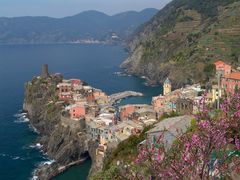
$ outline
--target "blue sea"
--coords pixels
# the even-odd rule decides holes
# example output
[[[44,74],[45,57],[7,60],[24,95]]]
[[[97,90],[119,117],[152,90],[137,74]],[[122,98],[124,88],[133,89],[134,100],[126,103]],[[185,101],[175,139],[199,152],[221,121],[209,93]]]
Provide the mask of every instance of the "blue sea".
[[[162,87],[148,87],[144,85],[144,80],[133,76],[120,76],[115,74],[122,70],[118,67],[128,55],[122,46],[102,45],[91,45],[69,44],[58,44],[56,45],[4,45],[0,46],[0,180],[27,180],[32,178],[32,173],[39,164],[50,160],[34,145],[37,135],[29,125],[26,119],[20,113],[22,106],[24,95],[24,83],[32,79],[32,77],[41,73],[41,64],[48,64],[51,73],[62,73],[65,78],[79,78],[87,82],[94,87],[101,89],[109,94],[115,93],[120,91],[131,90],[141,92],[146,96],[139,98],[130,98],[122,101],[121,104],[134,103],[151,103],[151,97],[162,93]],[[89,160],[78,166],[74,166],[64,173],[55,178],[55,180],[85,180],[91,165],[91,160]]]

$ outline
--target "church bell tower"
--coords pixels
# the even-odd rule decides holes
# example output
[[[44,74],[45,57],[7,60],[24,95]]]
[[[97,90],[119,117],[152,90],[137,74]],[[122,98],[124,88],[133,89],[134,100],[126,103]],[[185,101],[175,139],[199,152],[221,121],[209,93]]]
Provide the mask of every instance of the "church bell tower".
[[[163,88],[163,92],[164,90],[163,95],[165,95],[169,94],[172,90],[172,86],[170,81],[169,78],[167,78],[164,83]]]

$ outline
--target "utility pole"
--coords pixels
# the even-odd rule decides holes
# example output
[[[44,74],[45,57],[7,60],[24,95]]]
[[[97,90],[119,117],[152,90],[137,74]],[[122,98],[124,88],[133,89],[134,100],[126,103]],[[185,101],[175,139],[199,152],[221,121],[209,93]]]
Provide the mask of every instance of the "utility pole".
[[[218,86],[218,91],[217,104],[217,109],[220,109],[220,96],[221,82],[221,72],[217,72],[217,76]]]

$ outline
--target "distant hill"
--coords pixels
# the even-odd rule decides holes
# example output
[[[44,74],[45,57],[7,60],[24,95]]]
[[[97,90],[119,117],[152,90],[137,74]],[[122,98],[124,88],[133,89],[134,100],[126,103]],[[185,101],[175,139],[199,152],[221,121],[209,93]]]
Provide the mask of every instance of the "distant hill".
[[[157,9],[150,8],[144,10],[140,12],[130,11],[118,14],[111,16],[105,14],[97,11],[87,11],[76,15],[63,18],[37,17],[26,17],[6,18],[4,17],[0,18],[0,44],[11,43],[50,43],[73,42],[77,42],[89,40],[105,41],[120,40],[124,39],[130,35],[137,27],[151,19],[158,11]]]
[[[131,53],[130,57],[123,63],[122,67],[125,67],[129,73],[141,76],[146,76],[151,84],[162,83],[168,76],[176,87],[180,87],[185,84],[208,81],[209,77],[214,76],[214,67],[213,62],[217,59],[222,59],[235,67],[239,66],[240,62],[240,0],[174,0],[161,10],[148,22],[141,26],[128,41],[128,45]]]

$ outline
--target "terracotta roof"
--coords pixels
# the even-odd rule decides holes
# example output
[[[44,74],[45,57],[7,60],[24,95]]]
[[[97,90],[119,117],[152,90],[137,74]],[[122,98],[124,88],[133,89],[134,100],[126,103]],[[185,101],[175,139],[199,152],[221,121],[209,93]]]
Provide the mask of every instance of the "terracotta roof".
[[[219,60],[214,63],[216,65],[220,65],[225,64],[223,61]]]
[[[227,78],[232,79],[240,80],[240,72],[236,72],[234,73],[228,74],[223,77]]]

